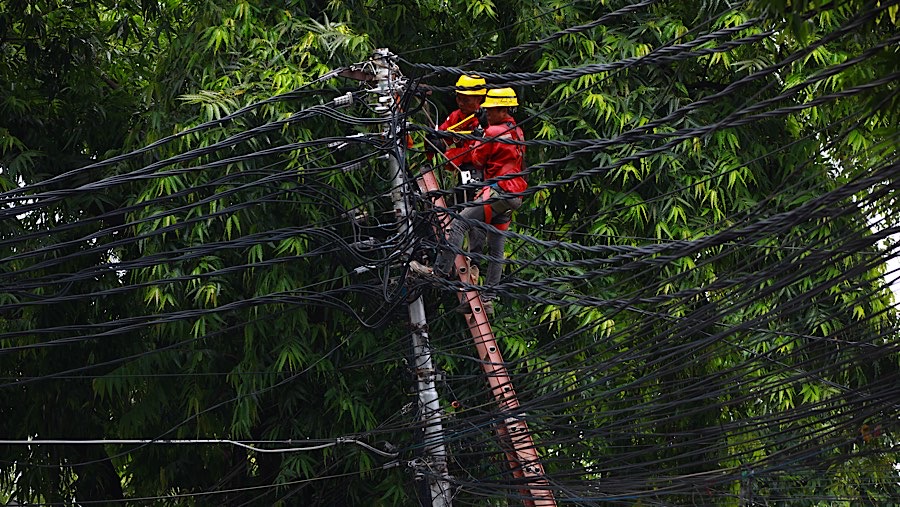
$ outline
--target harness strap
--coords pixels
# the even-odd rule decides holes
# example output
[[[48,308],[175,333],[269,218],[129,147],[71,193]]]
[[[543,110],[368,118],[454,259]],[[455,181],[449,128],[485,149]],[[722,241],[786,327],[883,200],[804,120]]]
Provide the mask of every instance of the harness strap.
[[[511,221],[500,222],[502,223],[492,223],[493,217],[493,212],[492,205],[489,203],[483,204],[484,223],[492,225],[499,230],[508,230]],[[479,192],[480,196],[477,197],[483,201],[488,201],[491,197],[491,186],[485,186]]]
[[[483,205],[484,221],[487,224],[491,224],[493,211],[491,205],[487,203]],[[482,188],[480,192],[480,199],[483,201],[487,201],[491,196],[490,188],[491,187],[487,186]]]

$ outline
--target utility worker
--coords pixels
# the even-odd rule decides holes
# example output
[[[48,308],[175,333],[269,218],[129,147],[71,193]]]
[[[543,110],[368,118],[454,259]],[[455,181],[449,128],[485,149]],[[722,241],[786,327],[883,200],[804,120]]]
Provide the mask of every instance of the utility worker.
[[[496,139],[509,139],[515,141],[524,141],[523,133],[509,113],[511,108],[518,106],[517,98],[512,88],[489,89],[481,106],[485,110],[488,125],[484,133],[484,141],[475,141],[471,155],[472,164],[483,172],[484,182],[488,184],[479,190],[475,202],[480,203],[493,199],[493,202],[465,208],[460,214],[460,219],[451,222],[448,241],[451,247],[457,249],[461,248],[464,236],[470,231],[470,251],[480,253],[484,245],[485,231],[479,227],[472,228],[475,221],[494,226],[487,229],[487,242],[491,259],[486,276],[486,289],[481,295],[485,313],[493,315],[493,300],[496,295],[491,289],[500,281],[503,265],[499,260],[504,257],[505,238],[500,232],[508,229],[512,213],[522,205],[522,193],[529,187],[524,177],[524,145],[497,142]],[[449,250],[442,250],[435,261],[434,272],[441,276],[449,276],[456,254]],[[471,267],[473,272],[478,272],[477,264]],[[461,308],[465,310],[469,306],[466,301]]]
[[[469,134],[480,126],[477,114],[486,95],[486,89],[477,87],[486,85],[486,80],[476,75],[461,75],[456,82],[456,87],[467,87],[473,89],[460,89],[456,91],[456,101],[458,108],[450,113],[446,120],[438,126],[438,130]],[[433,134],[427,136],[427,140],[445,155],[447,159],[460,168],[460,183],[464,184],[468,183],[473,179],[480,179],[480,175],[476,174],[471,158],[472,148],[476,140],[454,138],[450,139]],[[463,192],[458,192],[457,201],[462,202],[471,200],[472,195],[467,197]],[[455,168],[449,162],[447,168]],[[432,149],[427,143],[425,148]]]

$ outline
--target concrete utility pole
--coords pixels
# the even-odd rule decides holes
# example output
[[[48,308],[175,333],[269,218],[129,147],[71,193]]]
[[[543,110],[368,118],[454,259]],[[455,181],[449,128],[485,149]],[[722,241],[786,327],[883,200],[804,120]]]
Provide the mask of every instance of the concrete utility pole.
[[[430,493],[431,507],[451,507],[452,499],[447,462],[447,453],[443,440],[442,413],[435,384],[435,373],[427,329],[427,323],[423,300],[421,296],[409,304],[409,316],[412,329],[414,370],[416,377],[420,416],[423,425],[424,439],[424,462],[418,465],[416,472],[417,479],[426,478]],[[397,97],[401,95],[406,84],[394,60],[394,56],[386,49],[377,49],[372,59],[373,68],[377,87],[372,91],[378,95],[377,111],[389,118],[385,136],[389,146],[396,150],[390,155],[388,164],[392,180],[391,195],[396,220],[400,227],[400,236],[411,230],[407,198],[409,182],[405,176],[405,140],[398,139],[399,127],[395,122],[398,104]]]

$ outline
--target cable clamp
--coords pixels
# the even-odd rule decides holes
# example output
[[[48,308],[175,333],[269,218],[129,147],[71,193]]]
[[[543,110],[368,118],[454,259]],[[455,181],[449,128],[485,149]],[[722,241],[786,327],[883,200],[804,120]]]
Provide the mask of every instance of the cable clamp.
[[[357,170],[363,167],[363,163],[361,162],[355,162],[347,165],[341,168],[342,173],[349,173],[349,172]],[[341,148],[343,147],[342,145]]]
[[[352,105],[353,101],[353,96],[351,92],[348,92],[343,95],[333,99],[333,103],[335,107],[343,107],[347,106]]]
[[[364,265],[356,267],[352,270],[356,274],[361,274],[377,268],[377,266],[375,265]]]
[[[399,460],[393,460],[383,464],[381,468],[384,470],[395,467],[399,466],[400,464]]]
[[[356,133],[358,134],[346,135],[343,139],[330,142],[326,146],[329,148],[338,149],[342,149],[349,145],[348,140],[352,139],[361,138],[367,135],[363,133]]]

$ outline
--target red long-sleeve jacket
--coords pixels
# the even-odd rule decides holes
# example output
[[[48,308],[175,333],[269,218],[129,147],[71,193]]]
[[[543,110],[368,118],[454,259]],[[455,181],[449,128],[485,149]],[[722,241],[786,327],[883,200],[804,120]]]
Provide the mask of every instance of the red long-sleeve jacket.
[[[446,120],[438,126],[438,130],[442,130],[450,132],[459,132],[470,133],[479,123],[477,118],[473,115],[466,118],[460,110],[457,109],[452,111]],[[456,140],[448,140],[448,148],[445,153],[445,156],[456,165],[460,166],[465,163],[472,163],[471,150],[476,141],[472,140],[454,139]]]
[[[489,126],[485,131],[484,135],[485,141],[477,141],[471,154],[472,164],[482,169],[485,181],[502,176],[524,172],[525,168],[524,159],[525,146],[490,141],[491,138],[506,138],[523,142],[524,136],[522,131],[511,116],[507,116],[502,123]],[[528,185],[523,175],[517,177],[496,182],[500,188],[509,193],[520,193],[527,189]]]

